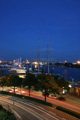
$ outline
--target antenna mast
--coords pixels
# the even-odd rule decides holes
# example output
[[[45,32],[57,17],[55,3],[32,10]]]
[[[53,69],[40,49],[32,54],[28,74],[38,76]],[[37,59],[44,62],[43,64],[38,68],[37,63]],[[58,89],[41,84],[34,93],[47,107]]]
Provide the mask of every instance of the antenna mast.
[[[50,71],[49,70],[49,53],[50,55],[49,46],[49,41],[48,39],[47,50],[47,58],[48,70],[48,75]]]
[[[31,63],[31,71],[32,69],[32,49],[31,51],[30,61]]]
[[[40,53],[39,44],[39,40],[38,43],[38,74],[39,72],[39,65]]]

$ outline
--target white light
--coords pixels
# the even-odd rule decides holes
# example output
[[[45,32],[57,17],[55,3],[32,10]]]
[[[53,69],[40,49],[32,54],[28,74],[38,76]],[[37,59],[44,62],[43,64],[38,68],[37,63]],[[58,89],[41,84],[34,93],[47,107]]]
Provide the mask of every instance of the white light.
[[[77,61],[77,64],[80,64],[80,61]]]
[[[69,83],[69,87],[71,88],[72,87]]]
[[[62,93],[64,94],[65,93],[64,89]]]
[[[66,63],[67,63],[66,59],[65,62]]]
[[[3,62],[1,61],[0,61],[1,64]]]

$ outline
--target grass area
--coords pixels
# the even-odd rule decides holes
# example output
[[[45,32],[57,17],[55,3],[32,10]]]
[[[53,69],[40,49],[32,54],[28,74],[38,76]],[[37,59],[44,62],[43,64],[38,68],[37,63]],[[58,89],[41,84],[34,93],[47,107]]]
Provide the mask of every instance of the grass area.
[[[10,112],[6,110],[0,105],[0,120],[16,120],[16,117]]]
[[[11,93],[4,91],[0,91],[0,94],[10,95],[13,96],[25,99],[33,101],[37,103],[38,103],[52,107],[54,105],[52,103],[46,102],[42,100],[31,97],[22,95]]]
[[[57,106],[56,109],[67,113],[75,117],[80,118],[80,113],[78,113],[74,111],[68,109],[60,106]]]

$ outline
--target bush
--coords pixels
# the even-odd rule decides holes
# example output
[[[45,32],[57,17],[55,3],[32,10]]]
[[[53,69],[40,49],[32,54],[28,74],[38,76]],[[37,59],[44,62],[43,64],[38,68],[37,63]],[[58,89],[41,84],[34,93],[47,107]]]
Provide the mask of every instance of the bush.
[[[16,120],[15,116],[10,112],[5,110],[0,104],[0,109],[1,107],[0,112],[0,120]]]
[[[3,108],[1,104],[0,106],[0,110],[4,109]]]
[[[68,109],[60,106],[57,106],[56,109],[60,110],[69,114],[75,117],[80,118],[80,113],[78,113],[74,111]]]
[[[7,115],[4,111],[0,111],[0,120],[6,120],[7,116]]]
[[[9,95],[11,93],[4,91],[0,91],[0,95],[1,94]]]

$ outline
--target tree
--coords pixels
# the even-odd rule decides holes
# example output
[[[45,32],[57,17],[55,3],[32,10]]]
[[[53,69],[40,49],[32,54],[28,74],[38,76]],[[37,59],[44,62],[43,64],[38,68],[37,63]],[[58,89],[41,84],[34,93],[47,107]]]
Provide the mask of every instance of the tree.
[[[5,76],[2,76],[0,79],[0,85],[2,88],[2,92],[3,90],[3,85],[4,87],[6,83],[6,79]]]
[[[22,82],[22,81],[21,77],[20,79],[18,75],[14,74],[12,74],[11,76],[10,74],[9,85],[10,86],[14,86],[14,95],[15,93],[15,87],[17,86],[21,86]]]
[[[54,81],[58,84],[59,87],[63,89],[64,88],[68,90],[69,89],[68,84],[69,86],[69,82],[64,79],[64,77],[61,78]]]
[[[46,98],[47,94],[51,93],[55,93],[58,92],[59,88],[57,84],[56,83],[55,81],[54,83],[54,77],[52,75],[48,75],[42,74],[43,75],[39,75],[37,76],[38,82],[38,88],[40,88],[43,93],[45,97],[45,101],[46,103]]]
[[[29,94],[29,98],[30,96],[30,91],[32,86],[35,86],[36,82],[37,84],[37,80],[35,76],[36,75],[34,75],[30,73],[28,73],[28,75],[27,73],[23,83],[23,86],[28,86]]]
[[[5,74],[7,75],[1,77],[0,80],[0,84],[2,87],[3,89],[3,86],[7,85],[8,86],[9,81],[8,83],[9,78],[9,74]]]

